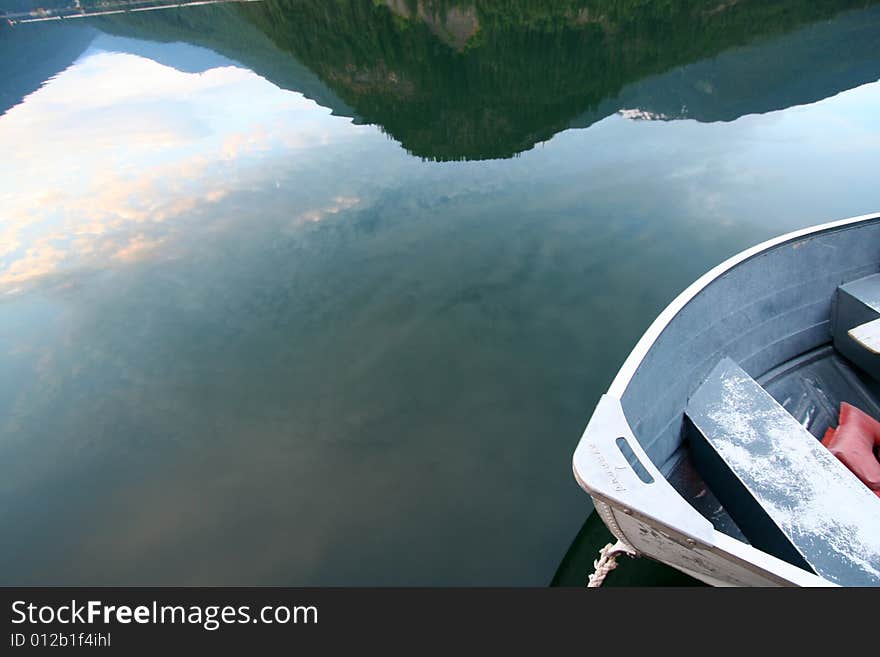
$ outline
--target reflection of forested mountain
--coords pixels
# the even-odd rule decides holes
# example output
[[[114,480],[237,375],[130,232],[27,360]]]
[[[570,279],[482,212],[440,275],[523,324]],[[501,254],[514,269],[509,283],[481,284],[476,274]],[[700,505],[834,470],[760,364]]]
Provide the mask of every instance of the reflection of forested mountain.
[[[861,0],[791,0],[769,3],[758,0],[717,0],[620,2],[615,0],[410,0],[267,0],[261,3],[200,7],[88,19],[91,26],[104,32],[151,41],[184,41],[209,48],[250,68],[281,87],[296,90],[339,113],[378,125],[411,152],[429,159],[479,159],[512,156],[572,125],[585,126],[623,107],[644,109],[645,114],[727,121],[747,113],[762,112],[816,100],[880,77],[880,56],[873,47],[880,24],[880,8],[840,14],[845,9],[875,4]],[[165,48],[162,62],[186,70],[182,57]]]
[[[98,32],[83,24],[69,29],[53,30],[50,37],[41,30],[32,30],[28,28],[0,28],[0,69],[3,73],[0,77],[0,115],[14,105],[19,103],[23,97],[36,90],[43,82],[69,66],[88,46]]]
[[[778,2],[620,2],[610,0],[539,2],[530,0],[413,2],[388,0],[385,6],[354,0],[269,0],[240,10],[278,44],[311,68],[366,120],[380,125],[414,154],[439,159],[505,157],[529,148],[569,125],[573,119],[617,94],[626,84],[708,57],[761,36],[778,34],[866,3],[801,0]],[[808,65],[840,67],[838,48],[847,49],[843,40],[831,56]],[[777,65],[784,68],[776,77],[784,80],[789,60],[767,62],[771,78]]]
[[[571,123],[572,127],[584,127],[622,108],[639,109],[646,116],[670,119],[689,118],[704,122],[733,120],[746,114],[762,113],[817,101],[880,78],[880,49],[876,48],[880,31],[880,5],[865,10],[845,12],[832,20],[818,22],[781,36],[759,39],[756,43],[726,51],[717,56],[627,85],[617,96],[606,99]]]
[[[168,10],[93,18],[88,21],[106,33],[146,40],[165,42],[179,41],[205,47],[236,61],[282,88],[298,91],[338,114],[352,116],[355,112],[311,71],[288,52],[281,50],[256,26],[242,16],[238,5],[228,4]],[[181,70],[185,69],[170,62],[163,62]]]

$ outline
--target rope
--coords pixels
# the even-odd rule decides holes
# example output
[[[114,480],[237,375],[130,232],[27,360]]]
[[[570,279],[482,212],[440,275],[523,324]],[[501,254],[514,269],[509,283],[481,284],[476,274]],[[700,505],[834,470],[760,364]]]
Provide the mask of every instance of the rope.
[[[626,554],[632,557],[636,556],[635,551],[628,545],[619,539],[615,544],[608,544],[601,549],[599,553],[599,558],[593,562],[594,571],[589,577],[587,587],[594,588],[601,587],[607,575],[617,567],[617,555],[622,554]]]

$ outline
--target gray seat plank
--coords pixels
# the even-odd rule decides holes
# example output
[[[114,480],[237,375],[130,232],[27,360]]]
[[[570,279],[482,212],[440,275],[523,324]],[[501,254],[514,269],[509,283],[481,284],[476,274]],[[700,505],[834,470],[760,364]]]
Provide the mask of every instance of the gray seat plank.
[[[880,274],[873,274],[849,282],[841,285],[839,289],[862,303],[876,312],[880,314]]]
[[[857,344],[871,353],[876,355],[880,355],[880,318],[872,321],[864,323],[849,330],[848,334]]]
[[[709,485],[753,545],[841,585],[880,585],[880,499],[851,473],[756,382],[729,358],[723,358],[690,399],[686,411],[688,438],[696,464]]]
[[[833,342],[836,349],[843,355],[875,378],[880,378],[880,353],[874,349],[878,346],[872,338],[873,332],[871,324],[880,317],[880,274],[872,274],[839,286],[835,297],[832,327]]]

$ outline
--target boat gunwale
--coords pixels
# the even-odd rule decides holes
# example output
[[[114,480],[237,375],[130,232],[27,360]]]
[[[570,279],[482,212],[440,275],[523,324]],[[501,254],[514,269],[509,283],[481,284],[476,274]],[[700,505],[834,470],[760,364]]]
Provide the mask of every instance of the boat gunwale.
[[[676,296],[657,316],[642,335],[627,357],[607,390],[609,396],[621,400],[642,362],[664,331],[688,304],[715,281],[733,269],[758,256],[773,249],[804,238],[880,220],[880,212],[875,212],[827,222],[792,231],[764,241],[735,254],[702,275]]]

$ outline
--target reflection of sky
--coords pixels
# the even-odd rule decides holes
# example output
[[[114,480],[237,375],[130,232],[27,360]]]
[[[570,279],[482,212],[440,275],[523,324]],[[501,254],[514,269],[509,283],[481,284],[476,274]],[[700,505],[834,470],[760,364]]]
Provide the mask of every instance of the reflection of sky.
[[[174,223],[252,182],[255,164],[280,153],[307,160],[310,149],[339,140],[355,138],[362,130],[324,112],[298,94],[280,90],[248,70],[232,67],[214,68],[201,73],[184,73],[131,54],[89,51],[78,62],[6,114],[0,122],[0,147],[5,155],[0,166],[0,198],[5,212],[0,234],[0,290],[8,291],[51,275],[145,257],[174,236]]]
[[[679,289],[727,255],[783,230],[880,208],[874,161],[880,133],[880,84],[867,85],[812,105],[721,123],[633,121],[614,115],[585,130],[569,130],[513,160],[433,164],[414,160],[375,127],[356,125],[239,67],[224,66],[191,75],[137,56],[93,50],[0,118],[0,493],[0,526],[17,528],[0,542],[0,570],[6,580],[31,583],[546,584],[583,519],[585,500],[570,476],[570,456],[591,407],[646,324]]]

